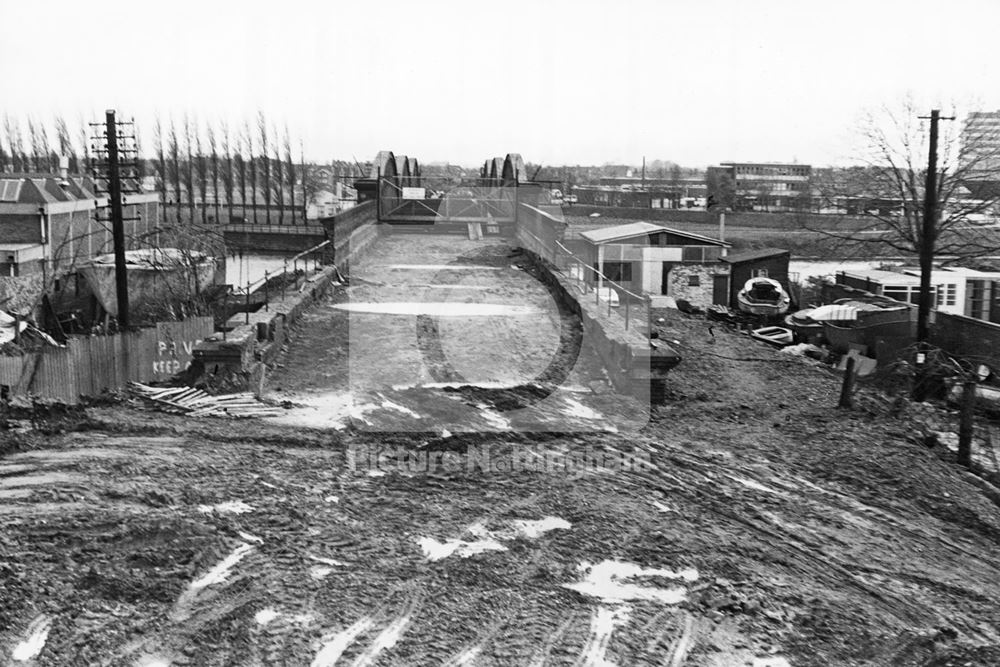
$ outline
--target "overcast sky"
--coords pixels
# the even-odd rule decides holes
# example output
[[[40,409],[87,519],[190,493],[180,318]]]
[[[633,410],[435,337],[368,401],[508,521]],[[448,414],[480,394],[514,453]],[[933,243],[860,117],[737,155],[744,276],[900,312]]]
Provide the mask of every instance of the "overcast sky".
[[[49,1],[41,4],[0,0],[0,114],[95,118],[110,106],[132,116],[148,130],[154,114],[237,120],[260,110],[304,139],[308,158],[371,159],[380,148],[430,161],[478,165],[488,157],[519,151],[527,161],[549,164],[640,163],[643,155],[696,167],[727,160],[841,163],[851,159],[850,133],[863,109],[898,102],[908,93],[925,103],[971,100],[982,108],[1000,109],[999,1],[995,0],[825,0],[558,1],[438,2],[433,0],[313,1],[279,0],[128,2]]]

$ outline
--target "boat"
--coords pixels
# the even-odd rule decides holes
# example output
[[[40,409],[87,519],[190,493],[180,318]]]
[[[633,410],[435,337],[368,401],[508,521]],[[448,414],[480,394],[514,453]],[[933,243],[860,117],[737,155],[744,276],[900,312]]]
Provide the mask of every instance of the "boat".
[[[748,280],[737,296],[738,306],[741,311],[756,315],[769,316],[777,316],[786,313],[790,304],[790,298],[788,294],[776,280],[763,277],[756,277]]]
[[[875,352],[881,340],[887,351],[891,349],[898,351],[905,348],[912,342],[914,335],[914,321],[911,307],[905,304],[874,300],[842,299],[831,304],[814,309],[810,317],[823,323],[825,337],[834,351],[845,354],[854,344],[864,346]]]
[[[823,322],[813,319],[811,315],[814,309],[812,308],[807,308],[788,314],[784,319],[784,325],[789,328],[802,340],[809,340],[818,335],[823,334]]]
[[[756,329],[751,331],[751,337],[779,347],[785,347],[794,343],[794,334],[792,330],[784,327],[771,326]]]

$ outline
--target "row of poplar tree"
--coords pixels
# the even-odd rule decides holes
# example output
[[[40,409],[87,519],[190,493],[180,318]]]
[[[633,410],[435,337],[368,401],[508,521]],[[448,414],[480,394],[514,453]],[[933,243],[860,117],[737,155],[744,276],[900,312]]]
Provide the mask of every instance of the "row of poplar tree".
[[[214,123],[202,122],[195,116],[185,114],[180,120],[155,118],[150,151],[140,144],[136,175],[140,180],[152,175],[164,206],[164,218],[174,221],[222,222],[227,219],[265,224],[301,223],[305,221],[305,209],[323,183],[317,181],[304,160],[301,141],[298,146],[299,160],[293,159],[293,148],[287,125],[281,131],[259,111],[254,120],[247,119],[235,127],[225,120]],[[70,174],[86,176],[93,142],[91,126],[82,119],[72,129],[64,117],[56,116],[51,124],[34,117],[22,120],[5,114],[0,125],[0,174],[53,174],[58,172],[60,156],[66,156]],[[135,127],[137,139],[142,133]]]

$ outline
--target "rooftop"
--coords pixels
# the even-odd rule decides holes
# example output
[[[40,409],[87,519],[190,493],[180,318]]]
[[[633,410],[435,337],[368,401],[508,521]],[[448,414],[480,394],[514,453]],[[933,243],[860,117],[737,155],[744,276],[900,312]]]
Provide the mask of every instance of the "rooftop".
[[[763,248],[759,249],[743,251],[735,254],[730,254],[721,260],[731,264],[753,261],[783,254],[790,254],[789,250],[774,248]]]
[[[636,222],[610,227],[605,226],[581,232],[580,236],[589,241],[596,244],[610,243],[615,241],[637,236],[663,232],[685,237],[704,242],[708,244],[727,247],[731,244],[718,239],[679,230],[648,222]]]

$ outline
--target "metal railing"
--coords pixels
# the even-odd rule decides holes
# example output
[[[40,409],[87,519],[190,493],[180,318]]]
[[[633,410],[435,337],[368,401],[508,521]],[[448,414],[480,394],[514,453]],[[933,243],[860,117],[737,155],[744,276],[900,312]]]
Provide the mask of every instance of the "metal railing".
[[[610,278],[596,267],[589,265],[560,242],[555,240],[554,266],[577,287],[584,296],[592,292],[599,314],[622,319],[626,330],[631,328],[646,334],[650,333],[651,301],[649,296],[633,291],[621,283]]]
[[[313,272],[319,271],[325,262],[326,249],[332,242],[328,240],[284,260],[281,273],[265,271],[263,276],[254,281],[250,281],[242,287],[234,287],[233,294],[245,296],[245,323],[249,324],[252,304],[251,296],[263,288],[263,307],[265,311],[269,311],[272,291],[271,287],[272,281],[280,285],[281,299],[285,298],[290,283],[294,283],[293,291],[299,291],[308,279],[310,261],[313,267]],[[300,264],[302,268],[301,277],[299,273]]]
[[[621,283],[610,278],[594,266],[589,265],[556,239],[542,240],[522,225],[519,231],[531,237],[537,244],[533,251],[551,264],[554,270],[578,290],[581,296],[588,299],[593,297],[597,315],[613,320],[620,320],[626,330],[632,329],[647,335],[651,332],[651,300],[649,296],[633,291]]]

